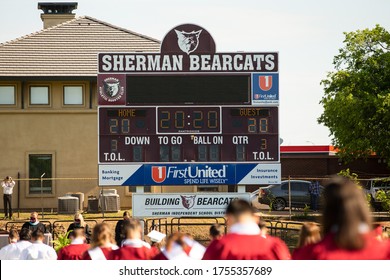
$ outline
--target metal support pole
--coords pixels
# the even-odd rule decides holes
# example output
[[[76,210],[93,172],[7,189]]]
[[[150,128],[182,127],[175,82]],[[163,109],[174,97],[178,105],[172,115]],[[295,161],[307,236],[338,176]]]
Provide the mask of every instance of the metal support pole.
[[[45,175],[45,173],[43,173],[40,178],[41,178],[41,201],[42,212],[41,214],[43,220],[44,218],[44,214],[43,199],[43,178]]]
[[[288,184],[289,200],[289,209],[290,221],[292,216],[291,201],[291,179],[289,174],[288,179]]]
[[[17,184],[17,203],[18,219],[20,216],[20,172],[18,172],[17,179],[18,177]]]
[[[105,217],[104,212],[105,205],[104,192],[104,188],[102,185],[101,194],[101,201],[102,199],[101,205],[102,215],[103,219]]]

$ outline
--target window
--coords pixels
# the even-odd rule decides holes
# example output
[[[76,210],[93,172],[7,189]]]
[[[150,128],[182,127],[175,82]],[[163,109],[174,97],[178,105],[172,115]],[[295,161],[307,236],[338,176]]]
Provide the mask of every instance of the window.
[[[44,178],[52,178],[52,154],[29,154],[29,179],[35,179],[40,178],[43,173],[45,173]],[[30,180],[29,183],[29,194],[41,194],[41,184],[40,180]],[[52,194],[52,180],[43,180],[42,192],[46,194]]]
[[[84,104],[83,97],[83,87],[81,86],[64,86],[64,105],[82,105]]]
[[[129,192],[134,193],[136,192],[136,186],[129,186],[128,189]],[[151,186],[144,186],[144,193],[150,193],[151,191]]]
[[[49,93],[49,87],[47,86],[31,86],[30,89],[30,105],[48,105],[50,104]]]
[[[0,86],[0,105],[14,105],[15,103],[15,86]]]

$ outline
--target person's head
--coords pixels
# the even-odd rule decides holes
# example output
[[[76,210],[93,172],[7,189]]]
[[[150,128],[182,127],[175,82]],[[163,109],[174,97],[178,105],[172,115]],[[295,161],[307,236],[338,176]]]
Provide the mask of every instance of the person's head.
[[[35,241],[43,241],[44,239],[44,232],[39,229],[38,229],[32,232],[32,240]]]
[[[123,215],[123,219],[128,221],[129,220],[131,219],[130,212],[128,211],[124,211]]]
[[[72,233],[73,233],[70,237],[70,239],[83,239],[85,242],[86,238],[85,236],[85,232],[84,228],[75,228]]]
[[[127,221],[126,222],[124,228],[126,239],[141,239],[142,237],[142,226],[139,220],[137,219],[131,219]]]
[[[3,181],[7,182],[10,181],[10,176],[6,176]]]
[[[325,187],[323,195],[324,200],[323,219],[323,230],[324,236],[331,233],[334,234],[334,241],[338,247],[346,249],[362,249],[365,244],[364,238],[362,234],[369,232],[372,224],[369,210],[363,191],[353,182],[343,177],[334,177]]]
[[[8,243],[16,243],[19,239],[19,235],[17,230],[15,229],[11,229],[9,233],[8,239]]]
[[[108,224],[104,223],[100,223],[102,224],[97,224],[93,229],[91,240],[91,246],[92,248],[97,247],[101,247],[108,246],[115,243],[114,242],[112,232]]]
[[[321,237],[320,233],[320,229],[318,225],[312,222],[307,222],[309,223],[304,223],[300,231],[299,239],[298,242],[297,247],[300,248],[307,245],[316,243],[320,241]]]
[[[36,212],[32,212],[30,215],[30,222],[33,223],[38,222],[38,213]]]
[[[254,216],[254,210],[252,206],[246,201],[244,200],[239,199],[231,201],[226,210],[226,214],[227,222],[228,226],[231,226],[233,224],[238,223],[255,222],[256,220]]]
[[[225,228],[223,225],[219,224],[214,224],[210,227],[209,232],[210,236],[212,240],[218,239],[217,240],[222,238],[224,234]]]
[[[74,222],[77,228],[78,227],[84,227],[85,225],[84,219],[81,213],[77,212],[74,216]]]
[[[32,233],[30,229],[26,228],[22,228],[19,234],[20,241],[24,240],[25,241],[31,241]]]

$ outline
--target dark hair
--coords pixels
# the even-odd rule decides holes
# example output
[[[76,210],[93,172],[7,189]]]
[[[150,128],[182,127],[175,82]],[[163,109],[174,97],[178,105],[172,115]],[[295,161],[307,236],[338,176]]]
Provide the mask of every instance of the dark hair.
[[[9,234],[9,238],[12,239],[16,239],[14,238],[18,239],[19,237],[18,231],[15,229],[10,229]]]
[[[45,238],[44,237],[44,232],[42,230],[38,229],[32,232],[32,239],[36,240],[41,239]]]
[[[128,211],[124,211],[123,216],[123,217],[128,216],[130,217],[130,212]]]
[[[225,233],[224,232],[225,227],[223,225],[219,224],[214,224],[210,227],[209,232],[209,233],[211,237],[216,238],[221,236]]]
[[[372,225],[370,213],[363,191],[353,182],[343,177],[335,177],[328,184],[324,190],[323,233],[325,234],[334,233],[334,241],[338,247],[351,250],[362,249],[365,245],[364,237],[359,229],[363,225],[367,226],[369,231]]]
[[[239,199],[238,199],[231,201],[226,210],[226,215],[231,215],[237,218],[238,217],[239,217],[246,214],[254,214],[254,210],[253,208],[247,201]]]
[[[19,234],[20,238],[20,240],[30,241],[32,236],[32,231],[28,228],[22,228]]]

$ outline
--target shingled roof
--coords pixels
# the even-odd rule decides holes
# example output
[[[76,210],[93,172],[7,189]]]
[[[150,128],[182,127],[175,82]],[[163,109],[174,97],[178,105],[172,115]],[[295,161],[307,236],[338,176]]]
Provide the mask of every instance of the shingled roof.
[[[102,52],[152,52],[159,51],[161,43],[157,40],[104,22],[87,16],[83,16],[47,29],[42,30],[17,39],[0,44],[0,76],[17,77],[45,76],[49,77],[68,76],[77,76],[85,77],[97,75],[97,53]]]

